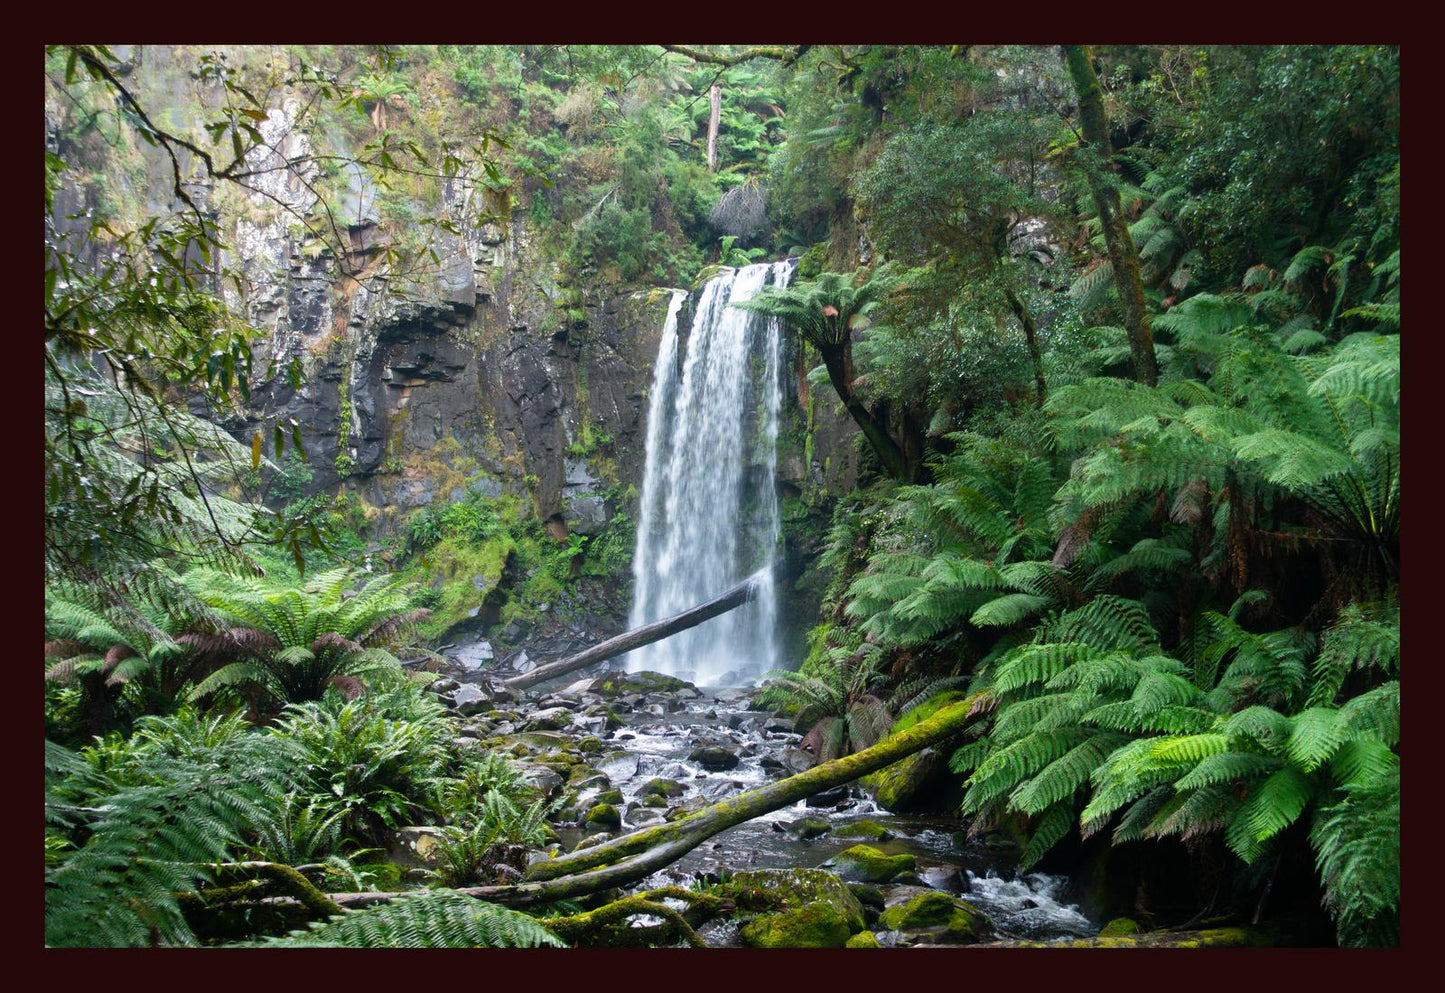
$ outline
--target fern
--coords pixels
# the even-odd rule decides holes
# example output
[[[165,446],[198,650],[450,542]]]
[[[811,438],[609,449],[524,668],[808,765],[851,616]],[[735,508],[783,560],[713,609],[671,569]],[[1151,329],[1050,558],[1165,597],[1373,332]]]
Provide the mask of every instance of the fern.
[[[266,941],[267,946],[398,948],[477,947],[507,948],[565,947],[564,943],[537,921],[524,914],[451,891],[439,890],[402,898],[380,906],[354,911],[323,923],[313,923],[309,929]]]

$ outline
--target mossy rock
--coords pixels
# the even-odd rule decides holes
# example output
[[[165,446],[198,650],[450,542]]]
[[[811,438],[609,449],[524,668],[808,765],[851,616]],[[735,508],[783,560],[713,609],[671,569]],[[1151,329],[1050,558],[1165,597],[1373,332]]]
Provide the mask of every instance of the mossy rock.
[[[844,948],[878,948],[882,947],[878,941],[874,933],[870,931],[862,931],[850,937],[844,944]]]
[[[1137,921],[1126,917],[1120,917],[1112,920],[1105,924],[1098,934],[1102,937],[1125,936],[1140,933],[1141,929]]]
[[[885,910],[879,919],[879,926],[884,929],[911,932],[923,932],[927,939],[935,943],[948,944],[973,943],[993,936],[993,926],[983,914],[970,904],[941,892],[927,892]]]
[[[633,673],[617,673],[601,677],[592,684],[589,691],[606,696],[616,696],[628,694],[646,694],[673,691],[692,686],[692,684],[678,678],[651,671],[644,671]]]
[[[653,808],[666,808],[669,804],[664,796],[656,794],[649,794],[642,797],[639,802],[642,807]]]
[[[836,855],[835,860],[839,874],[849,880],[867,882],[886,882],[903,872],[915,869],[916,858],[911,854],[888,855],[875,848],[865,845],[856,845]]]
[[[687,790],[686,786],[674,780],[663,778],[655,778],[648,781],[641,789],[639,795],[644,796],[655,794],[667,798],[679,797]]]
[[[877,841],[885,841],[893,838],[894,834],[876,820],[864,819],[836,828],[833,832],[835,836],[846,838],[864,838]]]
[[[738,934],[741,943],[754,947],[843,947],[850,935],[865,928],[862,907],[846,885],[833,874],[817,869],[751,870],[735,874],[721,889],[744,910],[769,909],[744,925]]]
[[[619,791],[614,789],[602,793],[596,797],[596,801],[600,804],[613,805],[624,803],[624,795]]]
[[[789,823],[789,832],[801,840],[808,840],[823,836],[831,830],[831,823],[827,818],[819,816],[809,816]]]
[[[597,753],[602,751],[604,746],[600,739],[594,736],[590,736],[582,738],[578,741],[577,746],[579,751],[585,754]]]
[[[584,821],[590,827],[605,830],[614,830],[620,827],[622,821],[621,814],[615,806],[607,803],[599,803],[592,807],[585,816]]]

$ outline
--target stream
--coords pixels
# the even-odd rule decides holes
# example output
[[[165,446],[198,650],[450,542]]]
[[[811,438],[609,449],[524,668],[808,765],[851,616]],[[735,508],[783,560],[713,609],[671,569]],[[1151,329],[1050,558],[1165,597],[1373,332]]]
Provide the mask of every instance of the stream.
[[[595,691],[604,678],[635,680],[640,676],[615,673],[536,692],[530,699],[497,705],[508,710],[490,712],[473,731],[501,736],[487,744],[525,743],[527,753],[519,761],[555,798],[575,790],[576,800],[554,821],[564,852],[589,839],[612,837],[791,775],[807,765],[791,720],[750,708],[751,688],[681,687],[605,694]],[[694,886],[745,869],[831,868],[830,860],[849,847],[865,843],[889,855],[911,854],[917,868],[880,887],[887,907],[932,889],[961,897],[985,913],[1001,938],[1048,940],[1094,935],[1100,929],[1070,899],[1071,885],[1066,877],[1014,871],[1018,851],[995,838],[965,838],[962,824],[946,815],[893,814],[881,808],[855,783],[758,817],[714,836],[671,865],[631,888],[634,892],[666,885]],[[594,736],[585,771],[564,784],[546,761]],[[610,791],[620,793],[621,826],[603,834],[581,819]],[[700,932],[713,945],[735,944],[737,922],[719,921]],[[848,836],[850,827],[866,821],[886,829],[880,838]],[[663,798],[650,783],[672,780],[676,796]],[[897,932],[880,931],[877,938],[885,945],[898,941]],[[608,729],[607,709],[624,723]]]

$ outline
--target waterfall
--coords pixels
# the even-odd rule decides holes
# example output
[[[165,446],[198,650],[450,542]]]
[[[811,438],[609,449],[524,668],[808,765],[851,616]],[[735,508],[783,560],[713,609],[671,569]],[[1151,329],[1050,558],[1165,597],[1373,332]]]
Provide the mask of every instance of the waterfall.
[[[673,294],[654,370],[647,431],[646,460],[633,567],[635,582],[631,623],[633,627],[678,613],[720,593],[774,560],[780,530],[775,478],[779,407],[780,339],[778,321],[728,307],[728,303],[748,299],[764,285],[786,286],[796,263],[789,261],[725,270],[702,287],[688,332],[680,336],[678,325],[686,294]],[[662,671],[705,685],[747,682],[776,665],[774,637],[776,602],[770,577],[749,604],[629,654],[628,669]]]

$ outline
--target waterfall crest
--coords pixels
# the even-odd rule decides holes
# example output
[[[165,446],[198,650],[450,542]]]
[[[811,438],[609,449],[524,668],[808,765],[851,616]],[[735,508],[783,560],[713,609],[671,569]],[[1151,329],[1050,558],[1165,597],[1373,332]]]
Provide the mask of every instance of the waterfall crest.
[[[646,462],[633,567],[635,581],[631,625],[635,627],[680,612],[718,594],[774,560],[780,530],[775,478],[779,404],[780,333],[777,320],[730,308],[728,303],[748,299],[764,285],[786,286],[796,263],[788,261],[725,270],[703,285],[687,334],[679,334],[679,317],[687,295],[673,294],[654,369],[647,433]],[[704,685],[747,682],[776,665],[774,632],[777,606],[770,578],[749,604],[628,655],[628,669],[662,671]]]

